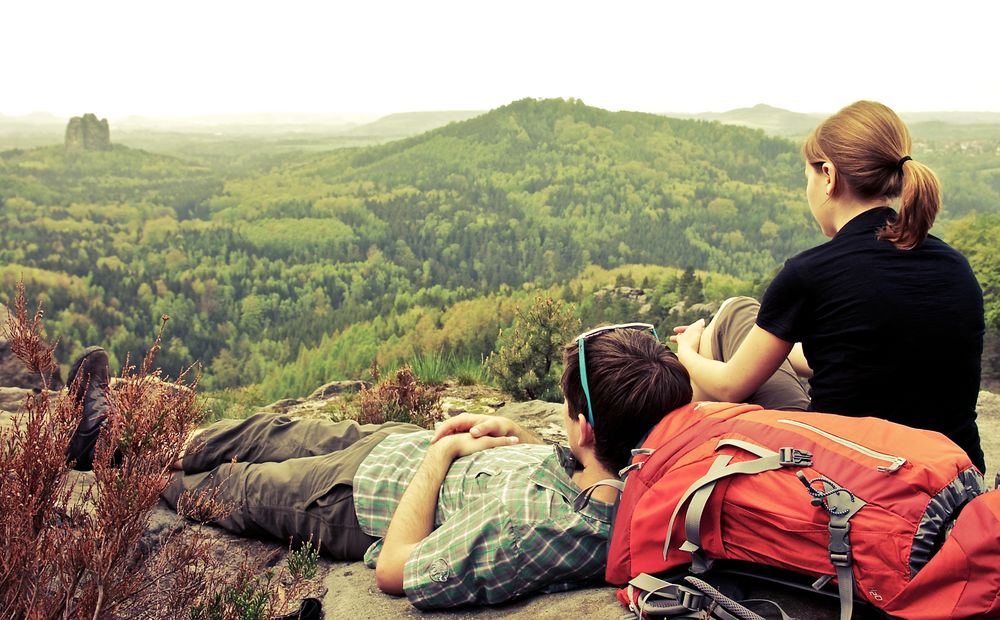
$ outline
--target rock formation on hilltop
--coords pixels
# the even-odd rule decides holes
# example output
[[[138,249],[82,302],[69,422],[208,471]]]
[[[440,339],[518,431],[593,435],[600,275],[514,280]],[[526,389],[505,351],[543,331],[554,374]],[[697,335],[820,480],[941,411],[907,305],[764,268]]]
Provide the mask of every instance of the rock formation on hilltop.
[[[74,117],[70,119],[66,130],[65,145],[67,150],[111,150],[109,125],[107,119],[98,119],[93,113],[88,113],[80,117]]]
[[[42,388],[42,383],[40,377],[28,371],[11,350],[9,341],[5,338],[8,313],[6,306],[0,304],[0,388],[5,387],[36,389]],[[56,390],[61,389],[63,385],[60,369],[57,368],[49,380],[49,387]]]

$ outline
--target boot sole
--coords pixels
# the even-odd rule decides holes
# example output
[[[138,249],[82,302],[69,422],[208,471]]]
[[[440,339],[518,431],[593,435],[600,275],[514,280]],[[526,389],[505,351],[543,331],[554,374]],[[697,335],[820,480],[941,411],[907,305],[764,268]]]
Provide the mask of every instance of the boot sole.
[[[71,366],[66,383],[67,387],[72,386],[75,380],[80,368],[87,357],[92,354],[99,351],[105,351],[101,346],[90,346],[81,353]]]

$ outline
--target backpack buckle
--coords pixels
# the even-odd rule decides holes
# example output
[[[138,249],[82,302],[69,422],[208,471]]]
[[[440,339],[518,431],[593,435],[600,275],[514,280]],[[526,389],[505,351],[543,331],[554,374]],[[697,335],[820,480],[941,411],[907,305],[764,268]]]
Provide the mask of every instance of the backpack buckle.
[[[783,447],[779,449],[779,462],[781,466],[812,466],[812,453],[807,451],[797,449],[790,447]]]
[[[677,603],[692,611],[701,610],[705,602],[705,594],[699,591],[683,586],[677,586]]]
[[[851,524],[846,521],[842,524],[835,524],[832,519],[828,527],[830,535],[829,548],[829,555],[831,562],[834,566],[850,566],[852,563],[852,557],[850,537]]]

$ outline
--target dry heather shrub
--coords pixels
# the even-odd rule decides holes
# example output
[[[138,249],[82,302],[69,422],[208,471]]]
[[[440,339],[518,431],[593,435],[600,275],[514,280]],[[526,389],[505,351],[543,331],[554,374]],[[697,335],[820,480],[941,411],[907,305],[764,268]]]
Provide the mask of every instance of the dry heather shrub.
[[[165,315],[157,338],[137,370],[127,362],[114,389],[107,395],[112,408],[95,450],[93,485],[81,484],[82,477],[65,464],[65,450],[82,414],[66,393],[54,396],[45,390],[29,397],[11,429],[0,430],[0,583],[0,618],[19,620],[62,618],[176,618],[204,608],[234,583],[223,578],[227,558],[217,559],[211,552],[214,544],[201,526],[183,526],[152,541],[144,540],[151,512],[170,479],[170,465],[177,459],[184,440],[202,416],[194,398],[198,380],[190,368],[173,381],[166,383],[153,365],[161,340]],[[2,328],[18,358],[44,380],[56,366],[52,356],[54,346],[44,342],[40,306],[30,321],[27,316],[23,282],[18,285],[14,312]],[[227,508],[210,496],[186,499],[185,503],[205,522],[226,515]],[[263,610],[268,614],[279,612],[282,602],[269,593]],[[248,618],[225,608],[213,610],[213,619]]]
[[[392,377],[382,380],[370,388],[362,388],[358,394],[357,401],[359,410],[356,417],[357,421],[362,424],[378,424],[386,422],[405,422],[415,424],[425,428],[432,428],[435,422],[443,418],[440,408],[440,395],[437,390],[420,382],[410,366],[404,365],[395,372]],[[377,365],[372,365],[371,373],[374,380],[378,381],[380,374]]]

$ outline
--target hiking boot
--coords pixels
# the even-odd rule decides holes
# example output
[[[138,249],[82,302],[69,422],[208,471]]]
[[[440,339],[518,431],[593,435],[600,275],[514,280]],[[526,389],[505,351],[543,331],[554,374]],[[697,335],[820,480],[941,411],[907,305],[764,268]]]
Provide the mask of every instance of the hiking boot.
[[[72,437],[66,452],[67,461],[78,471],[92,471],[94,453],[100,430],[106,422],[110,407],[107,397],[107,393],[110,376],[108,355],[102,347],[88,347],[72,365],[67,381],[74,403],[82,409],[82,419]]]
[[[301,603],[298,611],[282,616],[273,618],[272,620],[319,620],[323,617],[321,600],[314,598],[305,598]]]

